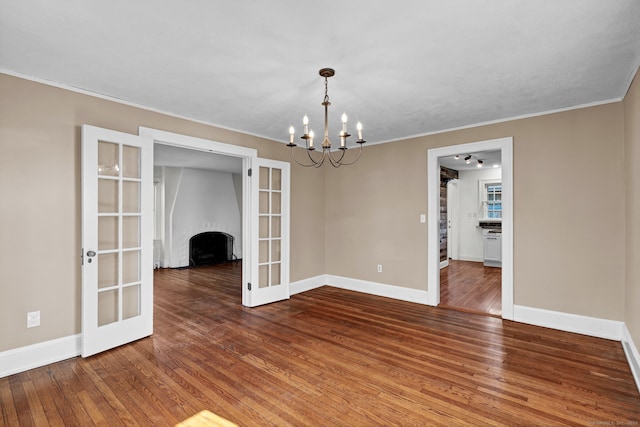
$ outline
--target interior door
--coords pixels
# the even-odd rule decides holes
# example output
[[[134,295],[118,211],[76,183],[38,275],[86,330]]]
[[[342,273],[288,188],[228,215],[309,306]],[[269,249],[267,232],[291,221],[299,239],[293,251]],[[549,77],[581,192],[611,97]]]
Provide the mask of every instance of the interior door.
[[[86,125],[82,129],[82,356],[86,357],[129,342],[151,335],[153,326],[153,217],[153,143],[151,139]]]
[[[251,234],[252,238],[251,251],[251,280],[248,284],[246,306],[256,306],[289,298],[289,205],[290,163],[258,158],[253,161],[251,184]]]
[[[459,260],[459,206],[460,202],[459,187],[459,179],[452,179],[447,184],[447,228],[448,238],[447,240],[448,258],[455,260]]]

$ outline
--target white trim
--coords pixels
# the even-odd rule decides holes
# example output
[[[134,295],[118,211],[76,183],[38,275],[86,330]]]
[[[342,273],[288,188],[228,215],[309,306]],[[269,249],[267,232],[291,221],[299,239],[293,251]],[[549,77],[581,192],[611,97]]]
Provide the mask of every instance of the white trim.
[[[439,248],[439,203],[440,175],[438,163],[438,158],[467,152],[497,150],[501,150],[503,199],[502,240],[502,319],[513,320],[513,220],[513,137],[505,137],[496,139],[430,149],[427,154],[428,170],[428,220],[427,265],[428,269],[427,280],[428,305],[437,306],[440,301]]]
[[[461,261],[465,261],[478,262],[483,263],[484,261],[484,259],[480,257],[463,255],[460,255],[459,260]]]
[[[427,304],[427,291],[414,289],[398,286],[344,277],[331,275],[326,275],[326,281],[327,285],[338,288],[360,292],[405,301],[423,304]]]
[[[155,143],[161,143],[174,146],[183,147],[219,154],[238,157],[249,157],[253,158],[257,157],[257,150],[250,148],[205,139],[151,128],[139,126],[138,131],[139,135],[153,139]]]
[[[0,353],[0,378],[29,370],[74,357],[79,356],[81,352],[81,348],[82,334],[74,335],[38,343],[31,345],[10,350]]]
[[[462,130],[469,129],[525,119],[560,113],[586,108],[595,107],[624,101],[624,96],[616,98],[566,107],[539,112],[509,117],[466,125],[407,136],[396,139],[387,140],[376,142],[371,142],[367,141],[367,145],[373,145],[389,143],[424,137],[443,134]],[[632,73],[629,83],[630,86],[636,73]]]
[[[441,269],[447,267],[448,267],[449,263],[449,260],[447,259],[443,261],[440,261],[439,268]]]
[[[320,275],[313,277],[309,278],[290,283],[290,295],[292,295],[312,290],[327,285],[327,280],[326,275]]]
[[[277,140],[261,134],[256,134],[222,125],[214,123],[209,121],[197,119],[155,108],[117,98],[107,95],[68,85],[16,72],[10,71],[0,67],[0,73],[49,86],[92,97],[105,100],[119,104],[128,106],[188,121],[234,132],[266,139],[276,142],[287,143],[286,138],[282,140]]]
[[[570,332],[601,338],[621,341],[623,332],[624,322],[567,313],[548,310],[530,307],[514,305],[514,321]]]
[[[631,336],[626,324],[623,324],[622,333],[622,340],[621,338],[623,349],[624,351],[638,390],[640,391],[640,353]]]
[[[251,271],[250,266],[252,261],[251,254],[251,208],[252,204],[251,191],[251,181],[248,176],[248,172],[257,157],[257,150],[250,148],[229,144],[151,128],[140,126],[138,129],[139,135],[148,137],[153,139],[154,143],[160,143],[195,150],[205,151],[219,154],[233,156],[242,158],[243,162],[242,182],[243,190],[242,239],[243,254],[242,273],[242,303],[247,306],[249,299],[248,292],[248,284],[251,280]]]
[[[280,143],[287,144],[286,138],[280,139],[274,139],[268,136],[252,133],[203,120],[193,118],[150,107],[140,104],[64,84],[8,70],[0,67],[0,73],[49,86],[58,88],[81,94],[148,111],[192,122],[261,138]],[[411,139],[447,133],[462,130],[519,120],[587,108],[615,103],[623,101],[633,81],[633,77],[637,74],[638,67],[635,72],[630,73],[626,90],[623,96],[601,101],[594,102],[559,108],[540,112],[508,117],[461,126],[406,136],[394,139],[379,141],[367,141],[367,146],[396,142]]]

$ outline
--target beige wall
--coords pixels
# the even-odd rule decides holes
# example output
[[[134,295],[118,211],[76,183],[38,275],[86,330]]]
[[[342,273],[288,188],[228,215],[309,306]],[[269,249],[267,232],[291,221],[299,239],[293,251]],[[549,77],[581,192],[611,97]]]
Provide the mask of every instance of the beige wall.
[[[624,224],[623,119],[622,102],[606,105],[502,123],[369,147],[358,166],[327,172],[327,211],[327,273],[423,290],[427,290],[427,225],[419,223],[419,215],[427,211],[427,149],[510,136],[514,137],[514,304],[615,320],[624,320]],[[383,273],[376,273],[376,264],[383,264]]]
[[[636,342],[640,342],[638,326],[639,269],[634,264],[640,241],[638,228],[627,242],[627,279],[625,283],[625,199],[627,203],[627,225],[640,219],[638,184],[625,187],[624,153],[640,161],[638,118],[639,90],[636,83],[625,102],[593,107],[367,147],[360,162],[350,167],[317,169],[292,166],[291,281],[300,280],[325,273],[426,290],[427,227],[419,222],[419,215],[427,211],[427,149],[508,136],[514,137],[514,295],[516,304],[627,322]],[[139,125],[255,148],[261,157],[288,160],[288,152],[281,144],[43,85],[0,74],[0,351],[80,333],[80,159],[80,125],[84,123],[135,134]],[[40,309],[43,325],[26,330],[26,312]],[[627,182],[640,182],[629,161],[626,174]],[[383,273],[376,273],[376,264],[383,264]]]
[[[80,333],[80,163],[80,125],[87,124],[137,134],[139,125],[257,149],[260,157],[289,161],[289,153],[282,144],[267,140],[180,119],[0,74],[0,351]],[[324,274],[324,200],[317,195],[324,193],[324,171],[312,168],[292,167],[291,202],[291,281]],[[26,312],[41,310],[41,327],[26,329]]]
[[[624,101],[625,113],[625,149],[626,195],[626,232],[627,236],[626,247],[625,311],[625,322],[636,346],[640,346],[640,201],[640,78],[637,73],[635,79]]]

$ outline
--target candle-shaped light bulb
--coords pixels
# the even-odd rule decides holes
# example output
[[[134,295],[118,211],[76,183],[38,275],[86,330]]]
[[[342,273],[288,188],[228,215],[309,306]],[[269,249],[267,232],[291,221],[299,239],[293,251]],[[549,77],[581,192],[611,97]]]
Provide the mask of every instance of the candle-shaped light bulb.
[[[307,115],[305,114],[303,118],[304,132],[305,136],[306,135],[309,133],[308,126],[309,120]]]
[[[341,117],[342,125],[342,135],[346,135],[347,133],[347,121],[348,119],[346,113],[343,113]]]
[[[314,148],[314,144],[313,141],[314,133],[312,129],[310,132],[309,130],[309,148]]]
[[[290,143],[292,143],[294,142],[294,138],[295,130],[293,126],[290,126],[289,130],[290,138]]]
[[[362,125],[358,120],[357,127],[358,135],[358,139],[360,140],[364,139],[362,137]]]

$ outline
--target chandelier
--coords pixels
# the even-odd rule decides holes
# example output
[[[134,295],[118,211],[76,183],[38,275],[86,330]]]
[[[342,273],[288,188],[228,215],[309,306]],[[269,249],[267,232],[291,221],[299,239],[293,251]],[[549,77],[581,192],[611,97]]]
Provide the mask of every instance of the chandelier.
[[[362,137],[362,126],[359,121],[356,127],[358,134],[358,153],[356,158],[349,161],[345,158],[347,138],[351,136],[347,131],[347,116],[344,112],[341,117],[342,123],[342,129],[339,134],[340,141],[339,152],[335,156],[331,151],[331,143],[329,139],[328,124],[328,106],[331,105],[328,94],[328,78],[335,75],[335,71],[330,68],[324,68],[319,71],[319,75],[325,78],[325,93],[323,102],[325,119],[324,124],[324,138],[321,145],[321,154],[313,154],[316,149],[314,142],[314,131],[309,129],[309,120],[306,114],[303,119],[304,134],[300,137],[305,141],[305,147],[298,147],[306,149],[308,161],[301,162],[296,159],[294,149],[299,146],[294,142],[295,131],[292,125],[289,129],[290,138],[287,146],[291,148],[291,155],[295,162],[302,166],[309,167],[321,167],[327,159],[333,167],[339,167],[343,165],[350,165],[356,162],[360,157],[362,153],[362,145],[366,142]]]

